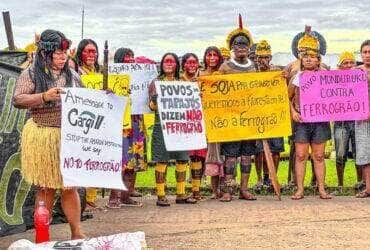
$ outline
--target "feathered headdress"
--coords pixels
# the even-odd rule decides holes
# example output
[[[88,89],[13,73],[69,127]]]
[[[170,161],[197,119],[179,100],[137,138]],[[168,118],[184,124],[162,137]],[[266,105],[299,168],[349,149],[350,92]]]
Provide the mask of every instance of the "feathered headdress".
[[[272,52],[271,51],[271,47],[266,40],[261,40],[258,44],[257,42],[256,48],[256,52],[255,52],[257,56],[271,56]]]
[[[248,39],[249,43],[249,47],[248,45],[249,48],[253,43],[252,37],[250,31],[244,28],[243,27],[242,17],[240,13],[239,16],[238,20],[239,24],[239,27],[236,29],[230,32],[227,37],[226,42],[227,46],[230,51],[234,40],[237,36],[244,36]]]
[[[304,32],[301,32],[297,34],[294,38],[292,42],[292,51],[293,55],[297,58],[299,57],[299,53],[303,52],[324,55],[326,54],[326,42],[323,36],[319,33],[315,31],[311,31],[311,26],[306,26]]]

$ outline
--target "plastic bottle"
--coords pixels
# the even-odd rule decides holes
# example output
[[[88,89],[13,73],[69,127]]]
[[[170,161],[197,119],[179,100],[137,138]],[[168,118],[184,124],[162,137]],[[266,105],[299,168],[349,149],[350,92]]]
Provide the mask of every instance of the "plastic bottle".
[[[50,240],[49,229],[49,218],[50,218],[48,209],[45,206],[45,202],[43,201],[39,201],[38,205],[34,213],[34,217],[35,235],[35,242],[38,243],[46,242]]]

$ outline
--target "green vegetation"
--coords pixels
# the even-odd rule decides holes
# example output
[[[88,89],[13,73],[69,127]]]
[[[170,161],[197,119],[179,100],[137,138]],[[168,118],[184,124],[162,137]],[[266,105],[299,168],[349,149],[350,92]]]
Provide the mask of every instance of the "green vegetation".
[[[137,179],[136,186],[140,188],[155,188],[155,179],[154,168],[149,168],[146,172],[142,172],[137,174]],[[356,176],[356,172],[353,160],[349,160],[346,165],[344,179],[344,187],[353,187],[357,181]],[[327,158],[326,163],[326,167],[327,171],[326,176],[326,183],[328,187],[337,187],[337,179],[336,172],[335,161]],[[287,184],[288,168],[288,161],[282,161],[279,166],[278,177],[281,185]],[[176,187],[175,174],[175,168],[169,166],[167,176],[167,187]],[[312,171],[311,164],[308,162],[307,164],[305,182],[305,186],[309,186],[312,175]],[[257,182],[257,176],[256,176],[254,164],[253,165],[252,171],[250,179],[250,186],[254,186]],[[204,180],[202,183],[202,187],[208,187],[210,182],[208,178],[205,186]],[[238,171],[238,179],[239,177],[239,169]],[[190,184],[187,185],[190,187]],[[188,173],[189,176],[189,170]]]

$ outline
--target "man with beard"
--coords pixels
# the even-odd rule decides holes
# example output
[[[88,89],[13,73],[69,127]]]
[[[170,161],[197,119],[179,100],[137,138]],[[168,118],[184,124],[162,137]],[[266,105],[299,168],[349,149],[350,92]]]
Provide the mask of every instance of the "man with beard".
[[[239,156],[241,160],[240,162],[241,178],[239,199],[248,200],[257,200],[252,194],[248,192],[248,182],[251,169],[251,156],[255,154],[256,145],[254,140],[242,140],[240,141],[221,143],[221,154],[225,156],[225,160],[224,169],[225,179],[221,187],[223,195],[220,201],[225,202],[230,202],[232,199],[232,194],[234,183],[234,173],[237,163],[237,159]],[[239,14],[239,27],[231,32],[228,36],[226,41],[229,48],[234,52],[234,56],[222,64],[219,70],[220,74],[228,74],[248,72],[255,72],[256,68],[254,62],[248,59],[248,52],[250,47],[253,43],[251,35],[248,30],[243,28],[241,17]]]

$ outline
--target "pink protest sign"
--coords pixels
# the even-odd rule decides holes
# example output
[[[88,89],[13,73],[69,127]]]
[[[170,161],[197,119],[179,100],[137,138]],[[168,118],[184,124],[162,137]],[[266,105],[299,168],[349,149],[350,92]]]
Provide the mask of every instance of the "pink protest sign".
[[[300,106],[301,116],[304,122],[344,121],[355,120],[364,120],[368,119],[369,111],[369,103],[368,90],[367,73],[361,70],[357,69],[355,70],[337,70],[310,72],[305,72],[300,75]]]

